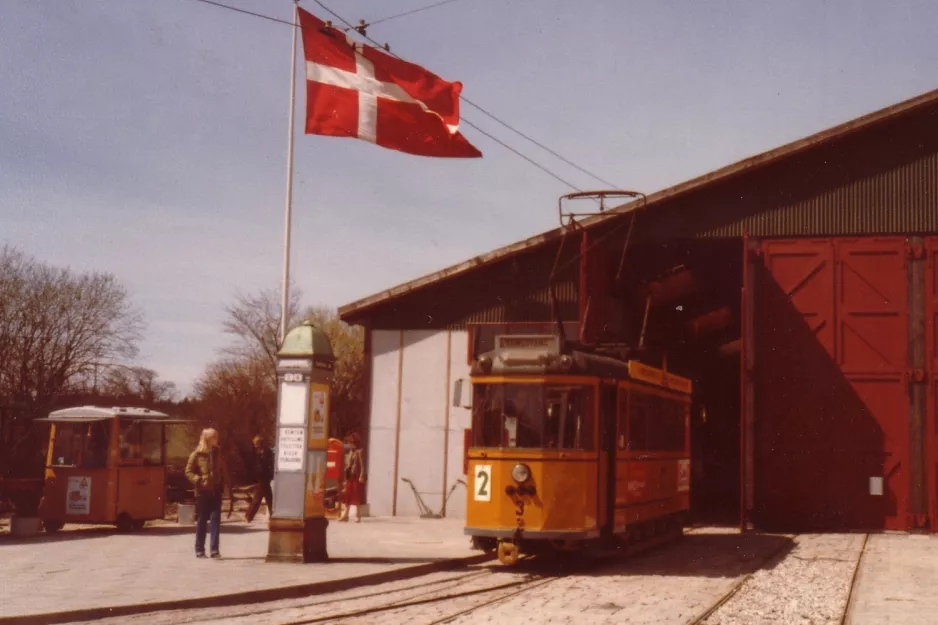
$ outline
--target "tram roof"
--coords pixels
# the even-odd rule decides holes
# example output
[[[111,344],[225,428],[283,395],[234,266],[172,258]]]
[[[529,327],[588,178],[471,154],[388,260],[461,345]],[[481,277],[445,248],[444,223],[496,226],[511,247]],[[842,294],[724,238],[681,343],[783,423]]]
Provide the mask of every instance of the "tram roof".
[[[522,366],[514,371],[520,375],[535,373],[543,375],[579,375],[592,377],[626,379],[638,381],[689,395],[692,390],[692,382],[688,379],[636,360],[625,361],[605,355],[575,350],[569,352],[573,362],[569,368],[563,368],[556,361],[546,365],[534,365],[529,368]],[[474,375],[487,375],[479,370],[474,362],[471,370]],[[486,354],[491,357],[500,353],[496,350]],[[507,371],[498,371],[495,375],[505,375]]]
[[[83,423],[103,421],[115,418],[129,418],[140,421],[167,423],[185,423],[185,420],[176,419],[165,413],[145,408],[125,407],[102,407],[89,405],[89,406],[66,408],[51,412],[47,417],[38,419],[35,421],[48,422],[58,422]]]

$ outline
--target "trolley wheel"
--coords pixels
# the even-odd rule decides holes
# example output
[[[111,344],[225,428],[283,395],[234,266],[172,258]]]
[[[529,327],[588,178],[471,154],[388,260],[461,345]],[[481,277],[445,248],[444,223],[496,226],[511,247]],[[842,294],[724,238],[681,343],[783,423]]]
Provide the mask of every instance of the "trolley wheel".
[[[508,566],[512,566],[517,563],[520,555],[518,547],[515,543],[507,541],[503,541],[498,544],[497,557],[502,564]]]
[[[124,533],[132,531],[136,522],[126,513],[121,513],[118,517],[115,524],[118,531]]]
[[[133,530],[135,531],[139,531],[143,529],[146,525],[146,521],[144,520],[133,520],[131,525]]]
[[[61,530],[64,526],[64,522],[59,520],[47,519],[42,520],[43,527],[46,533],[53,534]]]

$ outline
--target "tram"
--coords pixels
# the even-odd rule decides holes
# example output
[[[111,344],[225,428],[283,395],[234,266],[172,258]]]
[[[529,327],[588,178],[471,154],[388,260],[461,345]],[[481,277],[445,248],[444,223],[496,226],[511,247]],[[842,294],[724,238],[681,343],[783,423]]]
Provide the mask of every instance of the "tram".
[[[638,361],[564,348],[560,335],[503,335],[495,338],[495,350],[477,356],[471,367],[472,397],[471,444],[467,452],[469,481],[466,529],[476,550],[496,551],[502,564],[515,564],[520,556],[591,548],[629,550],[636,545],[664,542],[681,536],[690,501],[690,425],[691,381]]]

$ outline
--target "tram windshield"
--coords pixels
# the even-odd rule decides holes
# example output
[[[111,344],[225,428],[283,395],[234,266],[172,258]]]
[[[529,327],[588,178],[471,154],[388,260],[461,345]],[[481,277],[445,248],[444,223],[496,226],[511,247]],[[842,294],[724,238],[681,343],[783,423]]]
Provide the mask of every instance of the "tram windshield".
[[[485,447],[592,450],[594,444],[593,389],[587,386],[539,384],[475,384],[473,404],[473,447]]]

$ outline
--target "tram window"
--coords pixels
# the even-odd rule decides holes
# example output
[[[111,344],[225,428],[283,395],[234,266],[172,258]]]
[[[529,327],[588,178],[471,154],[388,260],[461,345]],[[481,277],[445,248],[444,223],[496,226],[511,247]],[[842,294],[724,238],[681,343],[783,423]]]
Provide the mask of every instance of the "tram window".
[[[545,412],[543,406],[543,387],[532,385],[506,385],[503,412],[507,420],[512,418],[517,419],[516,423],[514,441],[508,439],[508,427],[505,433],[505,446],[509,446],[525,448],[538,448],[543,446]]]
[[[628,410],[630,393],[623,388],[620,388],[618,402],[617,427],[617,434],[616,447],[619,449],[625,449],[627,444],[628,420]]]
[[[592,389],[580,387],[557,387],[548,389],[548,406],[553,406],[559,409],[557,430],[558,434],[556,448],[589,450],[593,449],[593,394]],[[548,431],[548,442],[553,432]]]
[[[79,462],[83,444],[84,431],[88,424],[56,423],[54,436],[52,466],[77,466]]]
[[[502,447],[592,450],[594,445],[594,404],[593,389],[579,386],[558,386],[531,384],[474,384],[472,442],[475,447]]]
[[[641,433],[641,437],[630,437],[630,449],[641,449],[649,451],[683,451],[685,447],[686,433],[684,425],[685,421],[685,408],[683,404],[669,398],[656,395],[643,395],[640,400],[632,404],[632,414],[630,418],[630,427]],[[631,446],[631,441],[635,441],[635,447]],[[639,405],[641,409],[636,410]]]
[[[628,419],[629,426],[628,431],[628,450],[648,450],[648,439],[647,424],[649,408],[648,400],[650,396],[639,393],[632,392],[630,396]]]

